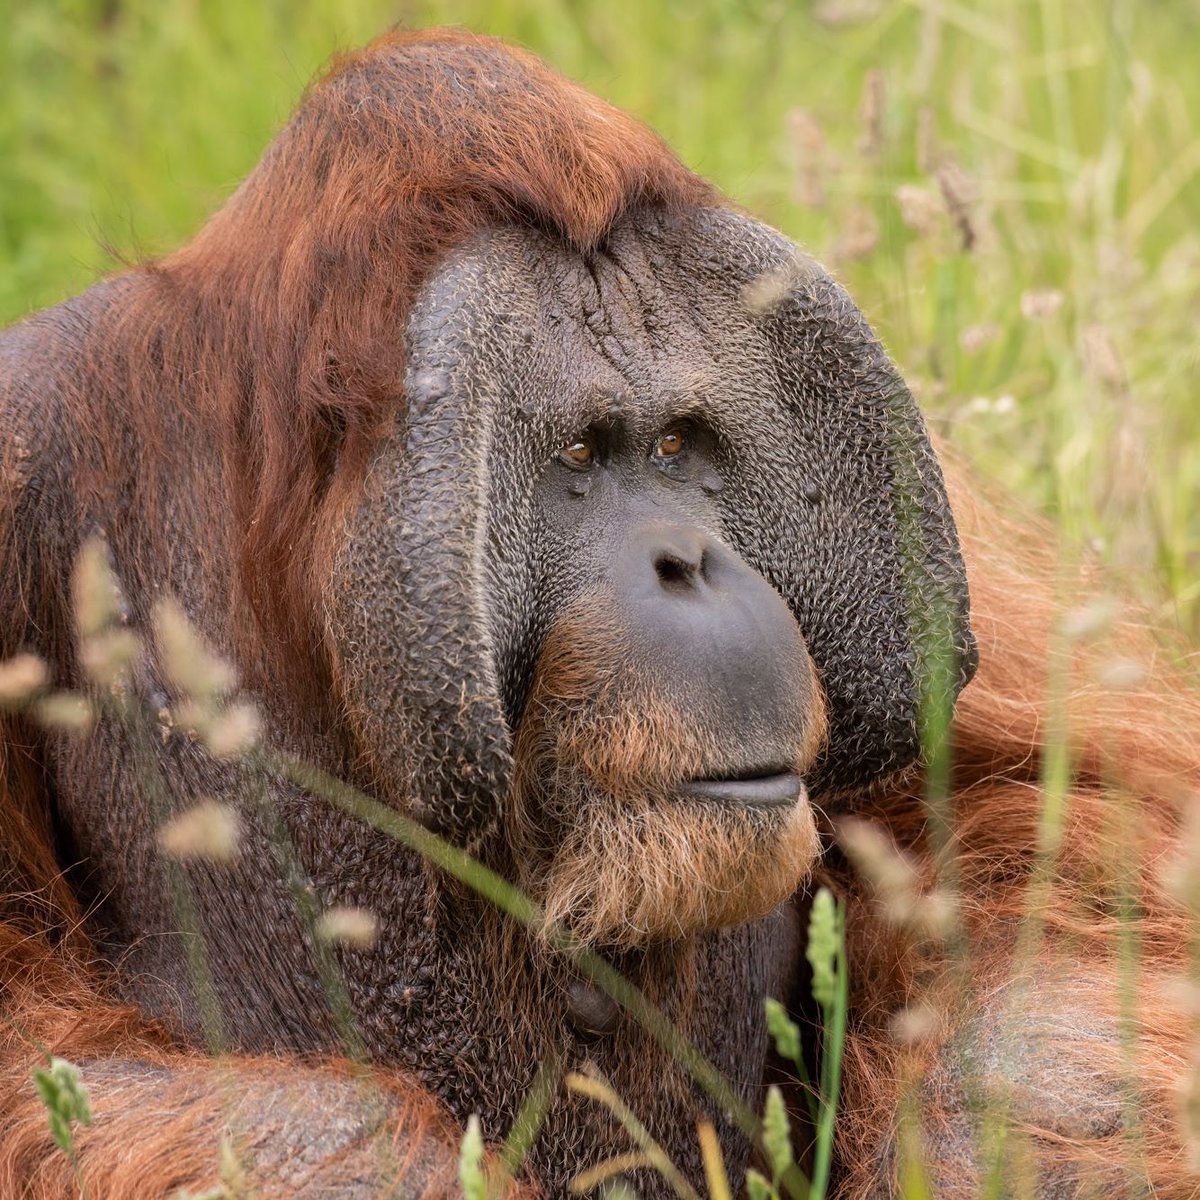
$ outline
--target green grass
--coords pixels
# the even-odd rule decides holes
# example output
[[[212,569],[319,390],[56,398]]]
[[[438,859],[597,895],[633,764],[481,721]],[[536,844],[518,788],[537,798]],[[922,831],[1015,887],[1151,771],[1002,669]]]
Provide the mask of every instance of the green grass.
[[[753,212],[800,240],[835,268],[869,314],[920,395],[932,422],[989,475],[1058,521],[1072,541],[1095,546],[1125,581],[1193,635],[1200,631],[1200,406],[1195,402],[1200,375],[1200,73],[1194,69],[1200,10],[1185,1],[1022,0],[1000,4],[978,0],[670,0],[615,6],[607,0],[271,0],[3,0],[0,16],[0,318],[8,320],[79,290],[118,261],[170,249],[191,233],[252,165],[317,68],[337,49],[357,45],[391,24],[455,23],[512,38],[657,127],[688,161]],[[941,205],[937,162],[949,165],[951,187],[968,194],[973,249]],[[1022,296],[1048,290],[1062,294],[1061,308],[1041,320],[1022,315]],[[896,193],[918,188],[908,207],[931,209],[927,233],[909,227]]]

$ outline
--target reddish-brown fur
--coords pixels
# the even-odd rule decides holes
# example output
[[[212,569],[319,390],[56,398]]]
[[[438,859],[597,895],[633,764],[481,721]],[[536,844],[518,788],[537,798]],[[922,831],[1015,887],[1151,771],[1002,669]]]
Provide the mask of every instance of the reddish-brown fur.
[[[245,186],[188,247],[153,267],[122,317],[98,319],[87,347],[88,383],[63,397],[100,448],[90,487],[126,470],[117,437],[104,455],[115,422],[136,421],[154,446],[154,409],[168,402],[195,407],[239,483],[232,498],[209,496],[214,542],[243,568],[231,604],[280,635],[268,643],[257,624],[240,614],[250,664],[290,669],[289,686],[320,691],[320,588],[339,513],[353,494],[369,449],[393,418],[402,375],[404,317],[422,280],[441,257],[483,227],[513,219],[533,219],[581,248],[594,244],[620,214],[643,199],[680,207],[714,198],[645,128],[531,61],[542,87],[523,108],[507,107],[468,149],[430,108],[405,106],[406,76],[393,80],[395,106],[365,104],[359,58],[336,66]],[[213,1185],[221,1107],[219,1075],[108,998],[103,974],[90,959],[83,920],[54,856],[33,733],[8,720],[2,745],[0,964],[0,1196],[60,1197],[69,1169],[52,1145],[29,1080],[43,1048],[76,1061],[134,1058],[173,1065],[196,1094],[162,1124],[145,1118],[161,1101],[147,1085],[81,1139],[83,1177],[92,1198],[131,1196],[130,1165],[143,1163],[136,1195]],[[1186,1069],[1189,1029],[1158,984],[1180,970],[1190,932],[1182,911],[1164,894],[1157,871],[1178,839],[1182,803],[1200,780],[1200,706],[1162,669],[1137,691],[1107,698],[1080,661],[1070,706],[1077,765],[1040,957],[1085,961],[1092,980],[1114,963],[1121,931],[1096,891],[1117,861],[1128,871],[1145,914],[1138,1013],[1146,1146],[1162,1194],[1191,1195],[1170,1116],[1171,1089]],[[956,831],[974,985],[985,992],[1007,978],[1014,924],[1023,914],[1042,800],[1037,783],[1044,733],[1048,633],[1063,607],[1046,530],[1004,526],[960,480],[953,495],[964,534],[983,665],[964,695],[956,724]],[[833,883],[852,895],[851,944],[856,1010],[848,1053],[841,1147],[852,1194],[868,1194],[893,1127],[904,1080],[935,1060],[936,1037],[902,1048],[887,1035],[889,1015],[937,971],[937,960],[889,927],[846,877]],[[874,797],[869,809],[933,871],[919,794],[904,788]],[[453,1137],[431,1103],[399,1081],[384,1082],[397,1100],[407,1145]],[[1127,1155],[1121,1137],[1096,1144],[1057,1135],[1045,1151],[1111,1167]],[[390,36],[363,53],[386,73],[389,49],[434,42],[468,47],[483,43],[457,32]],[[6,522],[23,450],[8,449],[0,515],[0,563],[23,561]],[[1129,624],[1103,650],[1154,659],[1153,642]],[[291,1079],[293,1064],[257,1060],[238,1069]],[[49,561],[39,587],[61,590],[69,564]],[[1102,981],[1079,1000],[1099,1012],[1112,1002]],[[968,1168],[946,1162],[938,1178],[970,1184]],[[166,503],[146,478],[144,504]]]
[[[79,1176],[87,1196],[103,1200],[142,1200],[186,1189],[198,1194],[217,1186],[222,1139],[227,1136],[254,1194],[283,1199],[302,1187],[317,1196],[371,1175],[379,1162],[413,1185],[415,1163],[429,1200],[452,1193],[457,1173],[457,1131],[436,1101],[404,1079],[376,1071],[360,1088],[348,1064],[320,1063],[305,1065],[269,1058],[241,1058],[225,1066],[175,1047],[161,1030],[143,1023],[135,1009],[108,1001],[100,976],[87,963],[8,922],[0,929],[0,1195],[28,1200],[60,1200],[78,1187],[70,1160],[50,1141],[46,1110],[32,1086],[32,1071],[44,1066],[47,1051],[81,1065],[97,1111],[93,1128],[76,1127]],[[284,1093],[296,1096],[295,1112],[315,1116],[324,1105],[331,1120],[338,1104],[352,1110],[361,1096],[385,1099],[391,1113],[374,1140],[361,1140],[323,1161],[306,1160],[303,1151],[312,1127],[290,1128],[282,1111],[274,1119],[261,1103]]]
[[[601,592],[572,607],[552,628],[540,653],[533,687],[517,738],[518,780],[505,816],[521,882],[541,905],[548,923],[567,925],[588,941],[605,945],[644,944],[647,939],[673,939],[705,929],[739,925],[771,912],[800,886],[820,851],[811,807],[805,801],[752,822],[674,801],[680,783],[719,771],[724,747],[664,693],[653,673],[619,650],[632,642],[608,614],[615,605]],[[801,775],[808,771],[826,737],[826,717],[820,693],[808,713],[794,768]]]
[[[456,110],[450,80],[429,81],[441,72],[440,46],[491,48],[490,41],[451,31],[387,35],[361,54],[336,63],[254,173],[193,242],[161,266],[165,272],[188,282],[211,322],[200,337],[190,323],[180,328],[179,371],[214,368],[226,347],[249,360],[223,365],[224,384],[206,395],[227,406],[217,426],[226,436],[225,453],[243,481],[243,558],[251,600],[296,631],[310,632],[315,590],[328,575],[309,551],[313,529],[327,530],[376,440],[394,418],[404,367],[401,331],[417,290],[435,264],[479,230],[509,221],[533,220],[582,250],[595,246],[619,215],[643,202],[682,207],[712,198],[709,185],[685,169],[650,130],[515,48],[505,49],[537,84],[488,112],[472,102]],[[431,46],[429,76],[413,70],[411,52],[402,69],[390,69],[389,50]],[[340,429],[339,486],[323,498],[332,424]],[[249,413],[239,413],[238,370],[255,374],[255,403]],[[366,57],[378,64],[373,76],[352,69]]]
[[[902,1098],[924,1078],[918,1106],[930,1178],[941,1195],[974,1195],[979,1181],[957,1146],[940,1141],[936,1131],[948,1120],[945,1098],[953,1089],[943,1043],[1017,974],[1030,979],[1030,990],[1012,1004],[1014,1036],[1026,1042],[1043,1004],[1064,1014],[1053,1048],[1061,1078],[1082,1083],[1092,1070],[1109,1092],[1127,1083],[1141,1131],[1075,1129],[1062,1097],[1031,1114],[1019,1088],[987,1076],[975,1081],[994,1104],[1004,1096],[1025,1143],[1010,1137],[1004,1178],[1013,1179],[1022,1159],[1058,1163],[1100,1195],[1142,1194],[1138,1180],[1149,1176],[1157,1196],[1196,1196],[1200,1185],[1181,1149],[1180,1090],[1193,1062],[1195,1032],[1179,994],[1196,934],[1184,909],[1163,884],[1200,782],[1200,704],[1164,648],[1128,606],[1111,625],[1073,643],[1065,706],[1072,765],[1060,842],[1029,960],[1014,966],[1014,953],[1030,908],[1030,879],[1037,859],[1053,640],[1064,619],[1101,593],[1099,580],[1086,571],[1064,570],[1051,529],[1030,520],[1016,525],[979,497],[964,471],[946,471],[971,583],[973,625],[981,645],[979,674],[959,700],[954,727],[953,830],[966,943],[964,972],[956,975],[952,951],[919,944],[887,923],[880,905],[844,873],[830,873],[832,885],[850,896],[851,977],[856,1011],[848,1048],[845,1103],[839,1126],[851,1197],[875,1195]],[[917,856],[928,885],[937,875],[920,781],[878,796],[863,809]],[[1131,1051],[1098,1043],[1089,1033],[1118,1019],[1122,980],[1133,978]],[[931,998],[930,1028],[906,1046],[891,1035],[891,1014],[924,996]],[[1121,967],[1122,921],[1117,899],[1123,888],[1140,909],[1135,963]],[[1103,681],[1106,664],[1134,661],[1146,669],[1145,680],[1119,692]]]

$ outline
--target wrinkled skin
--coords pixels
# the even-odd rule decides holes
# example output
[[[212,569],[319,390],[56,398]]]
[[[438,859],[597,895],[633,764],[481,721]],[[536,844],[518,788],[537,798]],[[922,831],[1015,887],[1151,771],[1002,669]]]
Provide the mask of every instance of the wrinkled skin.
[[[499,229],[455,253],[427,284],[412,317],[405,412],[375,458],[332,569],[327,635],[334,659],[335,710],[348,713],[352,740],[344,744],[306,715],[267,703],[277,740],[464,842],[534,892],[553,869],[564,822],[636,793],[647,803],[637,826],[617,804],[629,854],[656,853],[639,829],[702,821],[716,870],[753,851],[776,872],[740,871],[726,908],[702,903],[684,917],[654,895],[640,916],[599,921],[597,940],[755,1106],[767,1049],[760,997],[782,993],[796,952],[792,927],[777,907],[802,880],[818,848],[804,788],[766,802],[729,781],[793,773],[822,801],[910,763],[917,753],[916,708],[930,627],[952,646],[960,683],[974,669],[962,569],[939,475],[913,403],[849,299],[776,233],[716,209],[671,222],[653,213],[635,215],[588,261],[538,232]],[[487,1138],[503,1137],[541,1062],[595,1063],[692,1178],[700,1177],[694,1118],[705,1111],[718,1123],[732,1177],[740,1179],[749,1147],[642,1029],[601,1005],[565,961],[444,881],[388,838],[279,782],[269,796],[322,903],[364,905],[380,917],[379,943],[342,961],[349,1001],[369,1055],[412,1072],[461,1118],[479,1111]],[[134,757],[123,732],[105,724],[89,739],[54,744],[49,761],[70,858],[90,864],[79,876],[130,998],[184,1036],[199,1037],[201,1017],[153,843],[157,815],[132,804],[113,814],[90,780],[136,796]],[[335,1026],[263,823],[251,813],[239,863],[188,867],[228,1041],[242,1050],[335,1048]],[[602,605],[584,670],[617,679],[614,718],[661,713],[666,742],[608,762],[543,761],[532,775],[513,771],[516,745],[533,695],[547,745],[593,745],[605,731],[575,722],[543,657],[556,629]],[[204,534],[184,504],[174,516],[175,561],[158,572],[139,551],[138,523],[98,511],[138,626],[165,578],[217,644],[228,562],[188,557]],[[532,1168],[550,1195],[611,1150],[614,1131],[600,1110],[561,1098],[532,1153]],[[246,784],[176,731],[155,750],[175,806],[206,793],[236,797]],[[187,413],[175,413],[162,469],[180,488],[214,488],[221,472]],[[144,281],[124,281],[18,335],[43,340]],[[766,307],[747,304],[746,287],[766,278],[792,284]],[[683,436],[682,456],[668,463],[655,451],[666,434]],[[135,686],[151,698],[164,690],[152,663]],[[678,588],[697,591],[700,617],[679,613]],[[593,448],[586,468],[561,457],[582,438]],[[506,819],[519,793],[528,819],[519,836]],[[645,1177],[643,1195],[666,1194],[661,1179]]]
[[[724,541],[788,601],[830,701],[831,733],[811,781],[817,792],[846,791],[907,765],[917,756],[918,652],[913,630],[941,632],[960,683],[974,670],[962,567],[936,463],[911,398],[848,297],[783,239],[758,224],[713,211],[671,230],[652,217],[618,233],[592,263],[543,241],[503,232],[456,258],[431,282],[411,323],[407,427],[381,453],[371,476],[372,500],[357,519],[334,589],[349,600],[333,636],[341,647],[348,702],[362,724],[362,740],[391,781],[407,780],[410,801],[437,795],[430,818],[447,827],[489,816],[507,786],[512,722],[518,718],[539,642],[555,618],[606,571],[634,504],[658,519],[678,516]],[[687,419],[708,430],[712,448],[694,478],[622,485],[623,512],[614,531],[605,487],[548,511],[534,491],[560,447],[591,426],[616,419],[634,442]],[[771,273],[806,277],[789,300],[756,317],[742,292]],[[462,714],[455,680],[469,680],[473,708]],[[448,747],[468,749],[465,785]],[[903,493],[911,507],[902,519],[895,503]],[[925,575],[906,581],[905,560]],[[434,753],[412,755],[427,738]]]

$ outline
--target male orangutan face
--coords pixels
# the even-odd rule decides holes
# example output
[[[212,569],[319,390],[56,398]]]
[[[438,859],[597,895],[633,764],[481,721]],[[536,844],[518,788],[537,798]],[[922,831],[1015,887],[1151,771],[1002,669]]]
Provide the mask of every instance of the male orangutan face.
[[[737,923],[769,912],[796,888],[819,849],[804,781],[826,736],[824,699],[800,629],[778,592],[723,539],[721,515],[714,501],[723,484],[716,432],[699,411],[658,412],[615,402],[567,442],[536,484],[535,501],[548,567],[544,578],[573,579],[572,599],[554,620],[541,644],[517,733],[516,778],[508,825],[525,886],[544,904],[549,919],[563,922],[589,941],[634,944]]]
[[[592,942],[625,947],[739,923],[765,914],[799,885],[819,850],[808,796],[856,787],[912,762],[918,751],[917,704],[931,627],[967,677],[972,661],[962,569],[936,465],[911,399],[845,293],[775,233],[735,215],[705,208],[678,219],[647,212],[623,222],[600,250],[584,257],[545,234],[499,228],[449,257],[426,287],[410,321],[404,418],[374,463],[338,578],[341,685],[385,794],[468,842],[497,827],[505,836],[520,883],[558,920]]]

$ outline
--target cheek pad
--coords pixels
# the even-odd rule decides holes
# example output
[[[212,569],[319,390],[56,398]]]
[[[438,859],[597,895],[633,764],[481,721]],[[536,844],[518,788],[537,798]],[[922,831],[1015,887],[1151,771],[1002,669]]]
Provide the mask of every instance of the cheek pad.
[[[812,786],[826,792],[864,785],[918,757],[920,699],[936,677],[958,690],[975,669],[964,570],[936,459],[911,396],[848,295],[814,264],[797,271],[797,250],[776,232],[731,213],[710,208],[676,220],[645,212],[619,226],[608,246],[636,321],[633,341],[598,332],[597,345],[620,342],[621,371],[581,381],[566,347],[590,321],[573,321],[562,283],[582,273],[579,257],[542,232],[500,228],[449,257],[426,285],[410,320],[404,410],[395,432],[379,449],[335,572],[333,624],[345,701],[386,798],[447,833],[468,840],[493,823],[511,778],[512,735],[503,700],[536,640],[547,582],[537,578],[533,494],[536,481],[563,438],[589,421],[599,391],[633,384],[635,403],[669,379],[707,381],[686,402],[703,407],[727,459],[721,504],[728,541],[786,598],[802,628],[830,702],[831,737]],[[747,290],[789,271],[796,276],[768,307],[747,304]]]
[[[693,287],[715,352],[726,366],[733,390],[725,395],[724,424],[732,446],[722,498],[731,542],[786,598],[803,632],[829,699],[830,737],[810,783],[815,796],[860,789],[921,757],[921,706],[952,697],[972,678],[977,662],[964,566],[938,463],[914,399],[853,301],[828,275],[773,232],[729,213],[712,212],[702,219],[704,239],[717,248],[693,262],[707,273]],[[748,302],[764,281],[789,281],[767,306]],[[742,318],[721,317],[734,311],[740,296]]]

